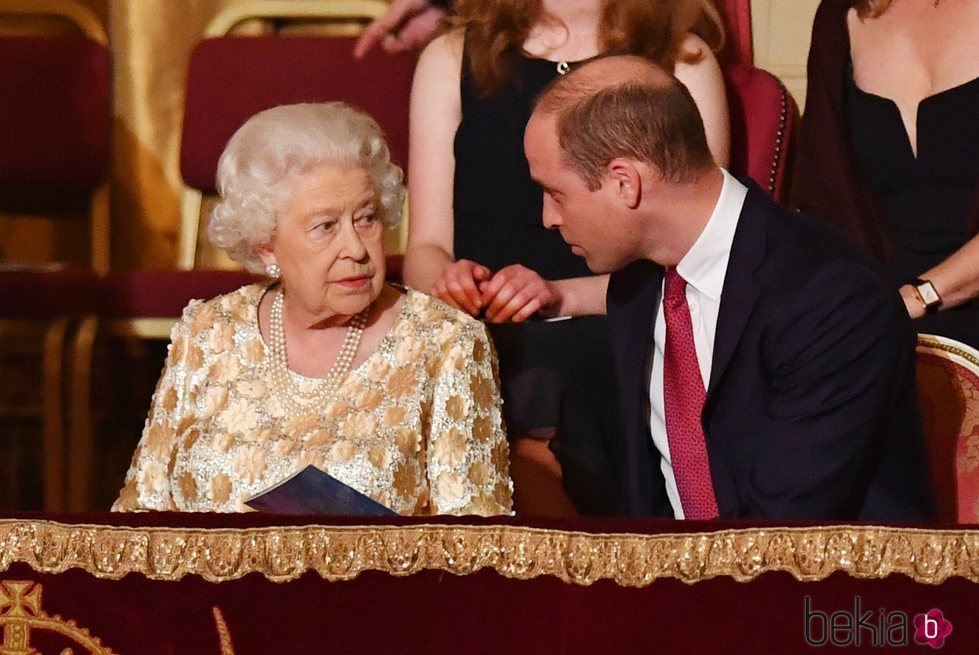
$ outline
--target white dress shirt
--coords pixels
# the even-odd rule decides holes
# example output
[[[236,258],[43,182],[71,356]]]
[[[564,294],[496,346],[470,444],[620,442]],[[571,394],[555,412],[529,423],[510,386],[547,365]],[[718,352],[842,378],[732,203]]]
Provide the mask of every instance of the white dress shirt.
[[[748,189],[722,168],[724,180],[720,195],[713,211],[702,233],[676,267],[679,274],[687,282],[686,297],[691,316],[693,334],[698,361],[705,389],[709,383],[718,312],[730,253],[739,218]],[[654,328],[652,369],[649,386],[650,408],[650,426],[653,443],[661,455],[661,469],[665,479],[668,497],[678,519],[684,517],[671,460],[666,430],[663,385],[663,360],[666,335],[666,327],[663,313],[661,297]]]

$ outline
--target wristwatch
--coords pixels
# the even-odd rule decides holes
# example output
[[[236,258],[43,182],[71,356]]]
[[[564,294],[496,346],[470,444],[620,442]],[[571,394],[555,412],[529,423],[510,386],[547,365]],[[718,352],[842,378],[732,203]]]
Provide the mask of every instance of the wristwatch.
[[[912,285],[918,297],[921,301],[925,308],[925,313],[930,313],[937,310],[941,304],[942,300],[940,296],[931,281],[928,280],[916,279]]]

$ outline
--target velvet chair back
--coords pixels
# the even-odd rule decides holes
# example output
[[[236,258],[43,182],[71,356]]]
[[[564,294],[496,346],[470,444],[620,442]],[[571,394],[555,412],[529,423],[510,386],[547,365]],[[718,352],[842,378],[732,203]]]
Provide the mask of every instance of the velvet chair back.
[[[371,115],[384,131],[394,162],[405,168],[408,160],[408,103],[415,62],[414,54],[392,56],[376,51],[363,60],[353,59],[354,37],[243,37],[205,38],[194,50],[190,60],[181,147],[181,172],[187,186],[206,195],[215,193],[217,162],[229,138],[252,115],[277,105],[304,102],[343,101]],[[194,209],[189,203],[183,219],[189,223],[181,249],[181,267],[194,265],[190,255],[199,230],[192,216]]]
[[[731,159],[729,167],[732,172],[750,177],[780,202],[786,195],[787,170],[791,159],[791,150],[799,115],[797,105],[784,86],[775,76],[765,71],[746,64],[723,64],[731,124]]]
[[[975,524],[979,522],[979,351],[959,341],[922,333],[918,338],[917,355],[917,376],[919,405],[930,462],[932,481],[941,521]]]
[[[753,54],[751,4],[750,0],[713,0],[722,18],[726,35],[725,47],[721,54],[721,60],[730,63],[753,64]]]

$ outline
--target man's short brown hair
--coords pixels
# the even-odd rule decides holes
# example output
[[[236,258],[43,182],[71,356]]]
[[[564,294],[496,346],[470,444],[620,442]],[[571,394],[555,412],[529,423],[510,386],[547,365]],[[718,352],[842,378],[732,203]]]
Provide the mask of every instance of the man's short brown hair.
[[[694,181],[714,165],[701,117],[687,88],[673,77],[663,74],[667,81],[659,83],[639,77],[620,84],[603,85],[577,75],[576,71],[551,83],[538,100],[537,111],[555,115],[557,132],[566,164],[580,175],[592,191],[600,189],[602,177],[608,164],[617,157],[629,157],[654,165],[666,181],[679,184]]]

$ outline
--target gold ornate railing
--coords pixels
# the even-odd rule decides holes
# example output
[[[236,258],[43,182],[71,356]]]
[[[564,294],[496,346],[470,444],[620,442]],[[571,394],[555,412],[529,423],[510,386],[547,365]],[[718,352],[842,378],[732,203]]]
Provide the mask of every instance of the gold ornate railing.
[[[741,528],[689,533],[638,534],[630,533],[604,534],[508,525],[417,524],[404,526],[298,526],[229,528],[123,527],[9,519],[0,521],[0,571],[20,562],[43,574],[80,569],[102,579],[118,579],[133,572],[155,580],[174,581],[193,574],[212,582],[225,582],[256,572],[275,582],[289,581],[311,571],[328,580],[350,580],[369,570],[403,577],[427,569],[462,575],[489,568],[508,578],[527,579],[549,575],[580,586],[607,579],[627,587],[641,587],[667,577],[690,583],[726,576],[745,583],[768,571],[785,571],[801,581],[821,580],[838,571],[869,580],[899,573],[923,584],[938,584],[955,576],[979,583],[979,530],[938,530],[867,526]]]

